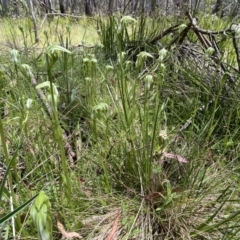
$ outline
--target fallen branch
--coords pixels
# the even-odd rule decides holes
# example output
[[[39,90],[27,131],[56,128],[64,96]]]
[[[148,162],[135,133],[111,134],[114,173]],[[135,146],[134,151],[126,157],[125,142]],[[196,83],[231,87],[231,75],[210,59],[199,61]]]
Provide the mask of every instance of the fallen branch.
[[[184,27],[184,30],[176,37],[171,42],[168,46],[167,48],[168,50],[171,49],[171,46],[176,43],[178,43],[180,45],[182,44],[184,40],[187,35],[187,34],[191,28],[192,24],[190,22],[185,29]]]
[[[229,31],[233,32],[234,31],[230,28],[222,31],[212,32],[214,31],[208,31],[200,28],[197,24],[197,20],[196,18],[192,18],[191,14],[188,11],[186,14],[192,24],[192,26],[193,30],[198,37],[199,41],[201,42],[205,49],[207,49],[210,47],[211,47],[215,50],[215,54],[210,58],[217,64],[215,65],[220,65],[221,69],[224,72],[222,73],[226,73],[227,71],[221,59],[221,56],[217,56],[216,53],[220,53],[219,52],[216,41],[215,40],[213,45],[203,34],[208,35],[209,38],[213,40],[214,40],[214,36],[213,38],[212,34],[224,34],[228,31],[229,33]],[[229,83],[234,84],[235,82],[233,76],[229,74],[228,81]],[[239,59],[239,67],[240,65],[240,57]]]
[[[236,28],[239,28],[239,26],[237,26],[235,27],[233,24],[231,27],[232,33],[232,37],[233,45],[235,52],[237,60],[238,65],[238,69],[240,72],[240,58],[239,51],[236,39],[236,29],[234,28],[238,27]]]
[[[186,15],[189,19],[192,24],[194,29],[195,29],[199,32],[203,34],[209,34],[213,35],[216,34],[214,35],[222,34],[226,34],[226,32],[230,31],[230,28],[223,30],[219,31],[215,31],[207,30],[200,28],[197,24],[197,19],[194,20],[189,12],[187,12]]]
[[[172,33],[178,30],[178,27],[181,25],[179,24],[176,25],[171,27],[167,29],[154,38],[154,39],[149,43],[153,45],[155,44],[162,38],[170,33]]]

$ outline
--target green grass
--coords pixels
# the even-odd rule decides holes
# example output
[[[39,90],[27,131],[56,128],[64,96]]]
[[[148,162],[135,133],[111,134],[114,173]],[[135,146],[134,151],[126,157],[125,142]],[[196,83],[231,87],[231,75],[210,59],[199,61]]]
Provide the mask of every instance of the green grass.
[[[0,58],[0,108],[2,118],[0,122],[1,147],[0,158],[9,170],[5,175],[8,185],[2,184],[0,188],[0,197],[2,201],[0,207],[0,236],[6,239],[17,236],[21,239],[36,239],[43,233],[37,224],[40,220],[44,226],[51,220],[53,227],[45,230],[55,239],[59,239],[61,234],[56,221],[62,222],[66,231],[79,233],[84,239],[105,239],[111,232],[115,232],[117,239],[239,239],[239,185],[238,181],[239,169],[239,118],[238,77],[235,73],[236,86],[226,88],[227,74],[219,73],[218,68],[210,59],[204,58],[196,44],[190,48],[198,51],[197,57],[185,52],[178,56],[179,51],[176,44],[168,48],[173,37],[169,36],[159,40],[159,45],[150,43],[163,30],[176,24],[178,20],[165,18],[153,19],[142,17],[137,20],[117,16],[108,18],[84,19],[76,20],[57,18],[49,22],[45,21],[40,31],[40,42],[35,45],[31,25],[28,19],[17,20],[18,25],[5,18],[1,27],[2,42],[6,42],[10,48],[1,45],[4,51]],[[237,64],[230,38],[220,45],[225,61],[233,67]],[[216,22],[214,31],[227,28],[227,23],[218,19],[212,19]],[[200,16],[199,25],[203,28],[210,29],[208,18]],[[196,34],[189,32],[188,41],[196,41]],[[37,197],[32,206],[25,207]],[[40,97],[39,92],[43,93],[46,98]],[[160,44],[168,50],[161,50]],[[38,20],[39,27],[43,21]],[[32,84],[35,79],[38,85]],[[85,46],[76,47],[80,43]]]

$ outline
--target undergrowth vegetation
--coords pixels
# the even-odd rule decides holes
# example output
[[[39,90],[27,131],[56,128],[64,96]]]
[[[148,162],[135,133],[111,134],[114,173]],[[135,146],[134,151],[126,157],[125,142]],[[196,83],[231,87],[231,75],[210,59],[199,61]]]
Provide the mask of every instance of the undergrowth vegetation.
[[[0,236],[4,239],[59,239],[62,237],[92,239],[148,239],[240,239],[239,182],[239,129],[240,123],[239,76],[236,47],[232,42],[233,32],[227,31],[205,48],[197,28],[191,31],[188,19],[179,19],[158,17],[153,19],[143,16],[135,19],[126,15],[83,20],[56,19],[40,23],[40,43],[34,43],[33,30],[28,19],[18,26],[4,19],[6,33],[3,37],[7,42],[1,45],[0,68],[0,112],[1,158],[0,215]],[[214,31],[227,30],[232,23],[209,16],[199,18],[200,28]],[[78,23],[85,30],[81,33],[77,32]],[[89,36],[88,27],[93,35]],[[214,42],[220,48],[214,48]]]

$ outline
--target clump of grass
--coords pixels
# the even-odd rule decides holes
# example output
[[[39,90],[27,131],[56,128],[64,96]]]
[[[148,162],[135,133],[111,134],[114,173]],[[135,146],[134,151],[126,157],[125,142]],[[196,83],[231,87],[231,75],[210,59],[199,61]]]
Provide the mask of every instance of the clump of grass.
[[[5,177],[12,178],[10,185],[10,193],[5,193],[0,187],[0,196],[6,204],[10,196],[16,198],[15,207],[26,206],[43,188],[48,198],[48,206],[53,205],[48,210],[53,222],[53,232],[60,231],[57,227],[57,222],[62,221],[66,230],[77,232],[86,239],[105,239],[112,231],[120,239],[197,239],[201,238],[228,239],[239,235],[239,215],[237,198],[239,191],[237,180],[239,165],[237,161],[239,146],[237,142],[239,119],[237,91],[232,90],[225,96],[226,74],[218,82],[218,68],[211,71],[206,66],[211,63],[208,59],[190,63],[187,54],[179,57],[177,48],[165,49],[171,39],[160,40],[163,46],[151,46],[151,40],[170,24],[163,20],[159,22],[143,16],[137,21],[130,17],[112,17],[100,21],[100,41],[104,48],[83,48],[78,52],[73,46],[74,24],[60,19],[62,31],[54,40],[49,33],[44,34],[45,48],[40,50],[37,58],[31,51],[29,60],[24,52],[12,51],[12,62],[1,59],[1,77],[4,81],[1,102],[3,117],[0,121],[0,131],[6,164],[8,168]],[[13,223],[6,223],[11,229],[7,236],[11,237],[16,235],[22,238],[37,236],[37,230],[27,210],[20,207],[21,213],[16,216],[19,226],[15,235]],[[13,162],[25,162],[25,173],[15,167],[10,171]],[[6,215],[11,211],[5,203],[2,210],[6,216],[13,216],[16,212]],[[11,155],[20,141],[21,145],[15,155]],[[32,84],[32,76],[37,81],[38,87]],[[46,98],[39,98],[39,89]],[[12,79],[16,79],[14,86],[10,85]],[[27,40],[25,50],[30,50]],[[23,27],[22,37],[27,36]],[[60,45],[52,45],[56,40]]]

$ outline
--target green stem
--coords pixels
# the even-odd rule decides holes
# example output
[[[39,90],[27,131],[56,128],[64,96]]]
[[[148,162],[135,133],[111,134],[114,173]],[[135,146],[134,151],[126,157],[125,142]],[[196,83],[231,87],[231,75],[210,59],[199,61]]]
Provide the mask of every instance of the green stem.
[[[49,62],[49,59],[47,55],[46,57],[48,78],[50,83],[50,92],[52,99],[52,118],[54,129],[55,137],[57,141],[59,150],[60,152],[62,172],[61,176],[62,174],[65,180],[61,179],[60,184],[60,192],[63,193],[65,192],[69,203],[71,203],[71,187],[67,164],[67,161],[65,153],[63,135],[58,116],[58,114],[56,106],[57,103],[55,102],[53,86],[53,79]]]
[[[0,118],[0,132],[2,145],[5,158],[5,165],[8,166],[10,162],[9,157],[9,155],[7,147],[6,140],[4,132],[3,123],[1,117]],[[10,196],[12,197],[13,205],[15,208],[18,205],[17,202],[15,193],[13,189],[12,179],[12,175],[11,171],[9,171],[8,176],[8,184],[10,192]],[[19,230],[21,229],[21,224],[20,217],[21,216],[17,215],[15,221],[16,225],[16,229]]]

